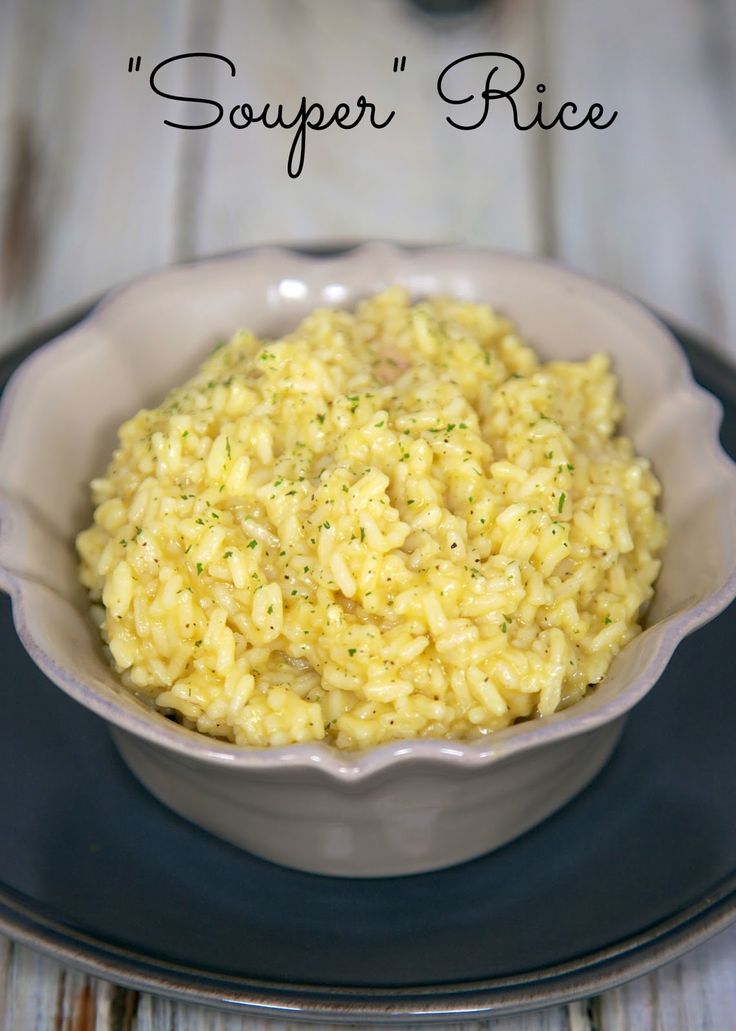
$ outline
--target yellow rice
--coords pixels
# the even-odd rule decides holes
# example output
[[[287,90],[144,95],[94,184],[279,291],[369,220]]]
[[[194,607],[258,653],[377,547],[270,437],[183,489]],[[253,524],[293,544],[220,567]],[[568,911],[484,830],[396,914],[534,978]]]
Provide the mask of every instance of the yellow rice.
[[[263,341],[244,331],[210,355],[192,381],[172,391],[158,409],[141,411],[120,428],[119,444],[105,477],[93,481],[94,524],[78,535],[82,582],[88,588],[112,662],[129,688],[200,732],[254,747],[322,739],[349,750],[412,737],[476,738],[521,719],[547,715],[574,702],[603,678],[615,654],[638,633],[642,610],[652,595],[666,530],[655,506],[660,487],[648,464],[615,429],[622,412],[607,357],[541,364],[510,323],[484,306],[439,297],[411,305],[404,290],[392,288],[359,304],[355,313],[317,309],[283,340]]]

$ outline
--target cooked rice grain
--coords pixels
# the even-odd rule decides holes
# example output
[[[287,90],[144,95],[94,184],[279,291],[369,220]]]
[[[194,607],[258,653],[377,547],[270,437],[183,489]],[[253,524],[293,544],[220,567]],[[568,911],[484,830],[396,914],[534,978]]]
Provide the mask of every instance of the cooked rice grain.
[[[125,684],[198,731],[255,747],[321,739],[350,750],[406,737],[472,738],[573,703],[604,676],[614,655],[639,632],[640,613],[651,597],[666,529],[655,508],[660,484],[627,438],[613,435],[622,412],[606,356],[541,364],[510,323],[484,306],[438,297],[412,306],[405,292],[395,287],[361,303],[355,313],[319,309],[282,340],[264,341],[244,331],[210,355],[197,375],[153,410],[143,410],[123,425],[107,475],[93,482],[94,524],[78,535],[82,582],[105,611],[101,632]]]

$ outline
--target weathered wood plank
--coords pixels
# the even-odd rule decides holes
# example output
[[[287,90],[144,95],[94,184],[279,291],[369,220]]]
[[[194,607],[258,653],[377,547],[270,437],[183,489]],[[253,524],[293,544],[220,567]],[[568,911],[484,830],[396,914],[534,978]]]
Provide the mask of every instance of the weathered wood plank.
[[[670,1031],[724,1031],[733,1027],[736,1013],[736,924],[719,936],[676,961],[643,978],[603,995],[595,1004],[601,1031],[653,1031],[660,1028]]]
[[[7,965],[2,972],[5,985],[5,999],[1,1017],[3,1031],[12,1031],[15,1027],[31,1031],[53,1028],[59,999],[63,989],[63,980],[66,975],[58,964],[35,952],[14,945],[7,956]]]
[[[6,1016],[8,1009],[9,985],[9,971],[13,958],[13,954],[16,946],[12,940],[0,935],[0,1027],[5,1028],[6,1024]]]
[[[0,1030],[5,1031],[120,1031],[133,1031],[137,994],[65,967],[49,958],[0,936]]]
[[[202,168],[201,190],[192,212],[191,251],[201,253],[263,241],[298,239],[376,237],[430,241],[453,239],[524,250],[538,250],[542,244],[536,182],[538,140],[514,130],[507,118],[472,132],[461,132],[446,124],[447,109],[436,94],[436,78],[448,62],[486,46],[532,55],[538,44],[536,4],[529,0],[496,0],[471,17],[445,22],[424,18],[406,4],[377,0],[370,4],[336,4],[328,0],[275,0],[267,5],[223,0],[209,29],[217,51],[230,56],[238,68],[235,80],[223,69],[200,68],[198,81],[231,103],[247,101],[258,110],[267,100],[294,109],[302,95],[331,109],[338,101],[354,101],[361,92],[374,102],[380,116],[396,109],[396,117],[381,131],[362,123],[350,132],[334,128],[308,134],[304,169],[299,179],[288,180],[286,167],[292,132],[255,126],[239,131],[222,124],[188,137],[187,146]],[[406,56],[406,70],[393,73],[393,58]],[[480,85],[476,68],[472,84]]]
[[[616,122],[604,131],[550,132],[555,251],[565,261],[622,286],[710,334],[721,350],[736,358],[736,295],[734,273],[736,262],[736,121],[733,108],[736,80],[736,7],[726,0],[703,4],[690,0],[625,0],[615,3],[563,0],[547,10],[548,96],[551,100],[597,101],[620,112]]]
[[[183,45],[188,28],[188,1],[164,0],[155,4],[134,0],[124,4],[96,4],[90,0],[68,0],[52,4],[8,0],[0,6],[0,290],[0,345],[28,326],[119,281],[169,260],[174,254],[178,165],[181,134],[164,134],[151,104],[145,68]],[[127,75],[128,56],[142,54],[142,72]]]

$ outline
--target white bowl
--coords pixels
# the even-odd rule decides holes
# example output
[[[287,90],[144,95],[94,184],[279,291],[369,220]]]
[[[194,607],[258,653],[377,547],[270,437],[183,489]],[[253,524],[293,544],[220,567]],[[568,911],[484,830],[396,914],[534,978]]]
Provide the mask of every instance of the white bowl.
[[[256,854],[303,870],[352,876],[404,874],[438,868],[481,854],[512,839],[566,802],[595,776],[616,745],[627,711],[654,685],[681,638],[720,612],[736,594],[736,469],[718,445],[719,403],[693,383],[686,360],[668,331],[640,305],[616,292],[545,261],[458,247],[407,250],[384,244],[368,244],[337,257],[309,257],[278,247],[164,270],[116,292],[77,327],[32,355],[12,377],[0,409],[0,584],[12,595],[15,626],[28,652],[46,675],[72,697],[107,720],[129,767],[157,797],[190,820]],[[579,359],[601,349],[612,356],[627,409],[625,430],[652,462],[664,486],[663,505],[671,533],[646,630],[623,650],[598,689],[572,708],[544,719],[513,726],[479,742],[405,741],[358,753],[342,753],[322,743],[249,750],[190,732],[157,713],[123,689],[104,659],[78,579],[73,537],[90,520],[89,480],[104,469],[114,446],[116,427],[142,405],[156,404],[170,387],[190,375],[213,344],[243,325],[270,336],[287,331],[316,305],[350,306],[359,298],[398,282],[418,296],[439,292],[487,302],[512,318],[541,356]]]

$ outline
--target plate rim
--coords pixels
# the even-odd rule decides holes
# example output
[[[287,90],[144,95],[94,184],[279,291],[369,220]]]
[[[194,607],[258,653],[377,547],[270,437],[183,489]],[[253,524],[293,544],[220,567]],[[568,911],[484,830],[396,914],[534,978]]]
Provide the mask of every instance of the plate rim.
[[[35,911],[22,895],[0,883],[0,933],[79,970],[136,991],[150,992],[182,1002],[237,1012],[242,1015],[315,1022],[323,1020],[352,1024],[472,1020],[523,1013],[574,1001],[610,990],[676,959],[736,923],[736,870],[698,901],[633,936],[563,963],[500,978],[429,985],[385,987],[315,985],[269,981],[212,971],[153,956],[99,938]]]
[[[625,939],[557,965],[548,966],[501,978],[440,984],[377,988],[297,984],[261,980],[201,969],[139,952],[42,913],[32,900],[0,881],[0,933],[76,969],[137,991],[151,992],[187,1003],[276,1019],[349,1023],[408,1023],[493,1017],[528,1012],[573,1001],[609,990],[678,958],[736,922],[736,867],[732,873],[687,907]],[[712,352],[692,329],[654,311],[681,344],[696,378],[719,379],[718,397],[736,405],[736,372],[721,355]],[[0,355],[0,390],[17,364],[39,347],[84,319],[107,293],[80,303],[18,336]],[[352,249],[358,241],[315,242],[285,245],[298,252],[329,256]],[[206,256],[215,259],[250,252],[258,247],[248,247]],[[188,265],[192,261],[170,263]]]

